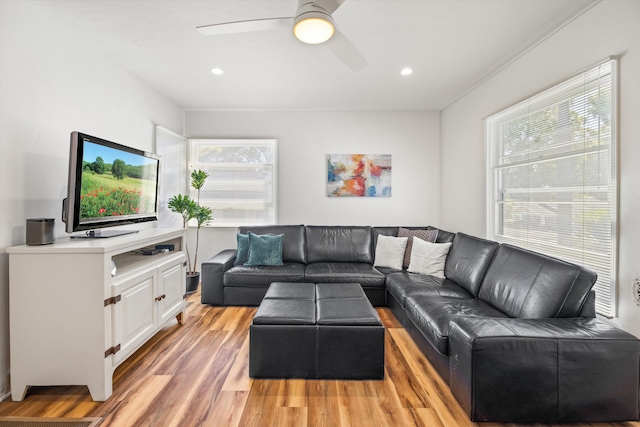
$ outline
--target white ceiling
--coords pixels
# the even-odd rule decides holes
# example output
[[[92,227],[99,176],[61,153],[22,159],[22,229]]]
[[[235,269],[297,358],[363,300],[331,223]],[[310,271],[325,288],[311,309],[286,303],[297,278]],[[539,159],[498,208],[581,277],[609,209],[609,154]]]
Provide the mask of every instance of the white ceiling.
[[[302,44],[287,30],[275,30],[252,33],[205,36],[196,31],[195,26],[249,19],[294,16],[297,0],[46,0],[39,3],[40,10],[73,31],[181,107],[191,109],[207,109],[404,110],[411,109],[441,110],[484,79],[599,0],[347,0],[334,14],[336,25],[360,50],[370,66],[359,72],[353,72],[343,64],[324,46]],[[412,76],[402,77],[399,70],[408,66],[414,69]],[[226,74],[215,77],[209,70],[219,66]]]

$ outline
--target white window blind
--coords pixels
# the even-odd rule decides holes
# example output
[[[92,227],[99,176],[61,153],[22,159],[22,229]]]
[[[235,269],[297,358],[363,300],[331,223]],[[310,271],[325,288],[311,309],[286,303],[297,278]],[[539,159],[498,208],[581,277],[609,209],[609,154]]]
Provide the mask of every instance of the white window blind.
[[[190,170],[202,169],[209,174],[200,195],[200,203],[211,208],[213,212],[214,219],[208,226],[217,226],[236,227],[242,225],[277,224],[277,140],[233,140],[195,139],[191,141]]]
[[[608,60],[572,78],[490,117],[486,121],[487,175],[487,233],[489,238],[527,248],[584,266],[596,272],[598,277],[595,287],[597,313],[610,317],[615,315],[616,245],[617,192],[616,187],[616,60]]]

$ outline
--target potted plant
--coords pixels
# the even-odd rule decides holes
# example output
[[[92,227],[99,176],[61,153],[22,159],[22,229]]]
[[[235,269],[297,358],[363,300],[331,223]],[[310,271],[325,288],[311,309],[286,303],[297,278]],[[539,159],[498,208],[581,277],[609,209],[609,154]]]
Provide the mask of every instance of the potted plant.
[[[187,293],[191,293],[196,291],[200,280],[200,273],[196,271],[200,229],[213,219],[212,210],[208,207],[200,205],[199,201],[200,195],[200,191],[204,184],[208,175],[205,171],[199,170],[194,170],[191,174],[191,185],[197,192],[197,199],[193,200],[189,195],[185,195],[179,194],[169,199],[168,206],[171,211],[180,214],[183,220],[183,228],[186,228],[189,221],[193,219],[196,221],[196,242],[193,263],[191,261],[190,253],[187,244],[186,251],[187,256],[186,289]]]

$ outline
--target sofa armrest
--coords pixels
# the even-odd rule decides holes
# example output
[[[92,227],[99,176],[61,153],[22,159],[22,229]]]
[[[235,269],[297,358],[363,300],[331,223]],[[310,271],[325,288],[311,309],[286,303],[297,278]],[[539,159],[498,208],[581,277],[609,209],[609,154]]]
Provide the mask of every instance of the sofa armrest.
[[[453,394],[473,421],[488,421],[530,423],[535,422],[557,423],[637,420],[639,416],[640,340],[634,336],[597,319],[576,318],[564,319],[507,319],[468,317],[452,321],[449,337],[450,359],[450,387]]]
[[[237,251],[235,248],[222,251],[207,261],[202,263],[202,275],[201,304],[224,305],[224,272],[233,267]]]
[[[595,290],[590,290],[581,307],[577,317],[592,318],[596,318],[595,297]]]

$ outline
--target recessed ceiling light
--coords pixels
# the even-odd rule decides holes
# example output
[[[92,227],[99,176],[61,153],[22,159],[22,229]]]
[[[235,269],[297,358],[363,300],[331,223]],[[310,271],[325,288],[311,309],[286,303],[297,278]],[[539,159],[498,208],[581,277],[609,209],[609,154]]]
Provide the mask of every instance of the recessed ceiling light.
[[[210,70],[212,71],[211,72],[216,75],[220,75],[224,74],[224,71],[222,69],[218,68],[214,68]]]
[[[406,76],[407,76],[413,73],[413,71],[412,69],[408,67],[401,70],[401,75]]]

